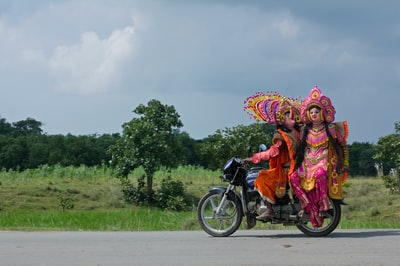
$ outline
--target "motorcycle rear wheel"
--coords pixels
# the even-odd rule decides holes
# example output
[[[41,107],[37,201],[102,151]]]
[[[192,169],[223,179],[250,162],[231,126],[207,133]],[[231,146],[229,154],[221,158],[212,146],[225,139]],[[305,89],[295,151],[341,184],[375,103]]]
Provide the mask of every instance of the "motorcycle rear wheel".
[[[217,237],[225,237],[230,235],[234,233],[240,227],[242,220],[243,216],[240,201],[227,199],[221,209],[219,213],[216,212],[222,200],[223,194],[217,191],[211,191],[204,195],[199,202],[198,207],[198,221],[202,229],[207,233],[212,236]]]
[[[335,200],[329,199],[330,204],[330,208],[327,213],[327,214],[324,218],[324,222],[322,227],[318,228],[312,227],[311,222],[309,221],[305,221],[301,223],[296,225],[298,229],[304,233],[305,234],[312,237],[321,237],[325,236],[329,234],[333,231],[335,230],[339,223],[341,218],[341,206],[339,202]]]

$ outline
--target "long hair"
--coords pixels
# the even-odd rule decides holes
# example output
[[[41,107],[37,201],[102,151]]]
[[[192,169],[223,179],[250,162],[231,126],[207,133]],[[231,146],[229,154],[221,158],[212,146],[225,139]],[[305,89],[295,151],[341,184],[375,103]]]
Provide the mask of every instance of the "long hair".
[[[313,124],[309,123],[304,126],[303,135],[299,145],[298,150],[296,154],[296,158],[295,169],[298,169],[301,164],[303,163],[305,154],[305,150],[307,146],[307,141],[306,143],[308,133],[309,133],[310,128],[312,128]],[[333,137],[328,127],[328,123],[324,122],[324,126],[330,142],[333,146],[337,154],[338,158],[338,163],[339,169],[341,165],[343,160],[343,154],[342,150],[337,142]]]
[[[277,130],[280,129],[286,133],[290,133],[292,130],[286,127],[285,125],[280,125],[280,124],[276,126]],[[300,126],[296,123],[294,126],[294,128],[296,131],[300,131]]]

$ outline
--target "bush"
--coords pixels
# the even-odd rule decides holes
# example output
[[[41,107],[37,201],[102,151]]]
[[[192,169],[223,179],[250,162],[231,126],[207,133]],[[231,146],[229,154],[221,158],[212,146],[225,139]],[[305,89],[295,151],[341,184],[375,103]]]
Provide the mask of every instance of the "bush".
[[[180,181],[173,181],[170,176],[166,179],[163,179],[159,190],[155,191],[152,190],[150,191],[145,187],[144,176],[141,176],[138,181],[138,185],[136,188],[129,179],[125,178],[121,178],[122,191],[124,199],[127,203],[132,204],[136,204],[140,206],[154,206],[159,208],[163,210],[184,211],[188,209],[188,198],[185,193],[184,184]]]
[[[74,203],[73,199],[66,194],[64,193],[65,194],[60,194],[58,198],[59,198],[59,205],[62,209],[64,211],[68,209],[73,209],[74,207]]]
[[[138,178],[138,187],[135,187],[130,180],[126,178],[122,178],[120,179],[121,181],[123,197],[126,202],[130,204],[136,204],[142,206],[151,206],[154,202],[154,193],[152,190],[150,191],[145,187],[145,183],[144,180],[145,176],[143,174],[142,176]]]
[[[156,192],[156,203],[159,208],[166,210],[183,211],[187,209],[187,204],[185,200],[185,195],[184,186],[181,181],[173,181],[169,176],[167,179],[163,179],[161,184],[161,188]]]
[[[387,176],[382,176],[383,182],[384,180],[385,187],[389,189],[391,193],[399,193],[400,191],[398,180],[399,179],[395,176],[391,175]]]

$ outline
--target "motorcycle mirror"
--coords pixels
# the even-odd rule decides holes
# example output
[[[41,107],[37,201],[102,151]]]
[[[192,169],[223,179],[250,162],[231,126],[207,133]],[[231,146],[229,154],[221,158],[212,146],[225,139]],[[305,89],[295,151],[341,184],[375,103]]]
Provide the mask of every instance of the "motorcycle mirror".
[[[264,144],[260,144],[259,147],[259,152],[264,151],[266,151],[267,150],[267,146]]]
[[[247,157],[251,157],[252,153],[252,148],[253,147],[249,146],[246,148],[247,156]]]

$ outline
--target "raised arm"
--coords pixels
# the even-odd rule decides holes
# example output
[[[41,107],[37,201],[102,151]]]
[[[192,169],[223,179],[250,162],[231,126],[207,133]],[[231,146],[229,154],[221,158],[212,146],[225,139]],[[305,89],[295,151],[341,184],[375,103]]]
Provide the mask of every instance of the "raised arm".
[[[280,152],[283,142],[281,139],[277,139],[275,142],[268,150],[256,153],[252,155],[253,156],[244,160],[249,161],[255,164],[257,164],[261,162],[262,161],[266,161],[270,160],[270,159],[278,156]]]

